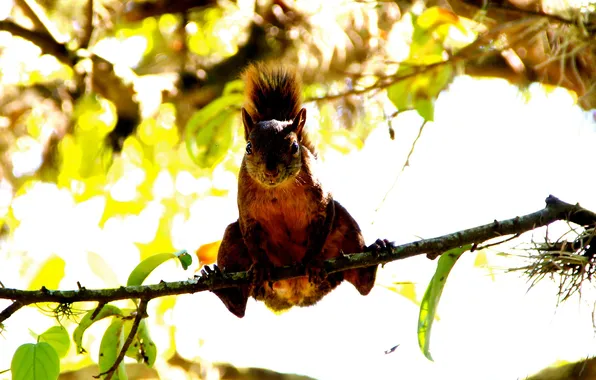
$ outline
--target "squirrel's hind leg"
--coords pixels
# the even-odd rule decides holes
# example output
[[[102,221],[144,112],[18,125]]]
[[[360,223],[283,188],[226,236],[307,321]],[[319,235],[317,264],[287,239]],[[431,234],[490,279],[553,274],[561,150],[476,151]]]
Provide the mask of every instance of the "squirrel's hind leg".
[[[354,285],[361,295],[368,295],[374,286],[375,280],[376,279],[377,265],[374,266],[363,268],[348,270],[344,272],[344,279]]]
[[[345,254],[365,252],[366,246],[361,231],[357,223],[351,216],[347,210],[335,200],[335,221],[332,235],[328,242],[332,246],[339,248],[339,252]],[[343,278],[355,286],[358,291],[363,295],[369,294],[373,287],[376,279],[377,265],[369,267],[349,270],[343,272]]]
[[[228,226],[225,231],[218,253],[217,260],[217,264],[220,269],[225,272],[237,272],[246,271],[250,268],[252,263],[246,247],[243,240],[238,221],[236,221]],[[213,291],[222,301],[229,311],[241,319],[244,315],[249,295],[249,285],[244,285],[239,287],[222,289]]]

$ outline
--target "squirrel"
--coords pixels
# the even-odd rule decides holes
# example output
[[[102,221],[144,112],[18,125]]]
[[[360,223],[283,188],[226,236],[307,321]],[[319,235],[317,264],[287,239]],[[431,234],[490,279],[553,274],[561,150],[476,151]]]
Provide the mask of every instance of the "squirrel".
[[[253,280],[250,285],[213,291],[232,313],[241,319],[244,315],[248,298],[252,296],[274,311],[281,311],[296,306],[307,306],[315,304],[344,280],[351,282],[362,295],[367,295],[374,285],[378,265],[320,276],[324,261],[345,254],[386,249],[391,243],[380,239],[366,248],[360,228],[345,208],[335,201],[317,177],[315,167],[317,155],[314,145],[305,130],[306,109],[301,107],[301,83],[295,70],[278,64],[255,63],[249,66],[242,75],[245,82],[245,105],[242,111],[246,149],[238,177],[238,199],[239,219],[226,228],[217,256],[216,270],[227,272],[249,271]],[[309,276],[271,282],[265,277],[272,267],[303,264]],[[214,271],[209,269],[202,274],[210,274]]]

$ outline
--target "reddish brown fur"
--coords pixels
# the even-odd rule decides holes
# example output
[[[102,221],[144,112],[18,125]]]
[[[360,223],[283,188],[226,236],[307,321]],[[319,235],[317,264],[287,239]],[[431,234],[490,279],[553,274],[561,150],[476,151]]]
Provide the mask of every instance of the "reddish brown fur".
[[[243,76],[247,82],[247,115],[243,114],[247,140],[252,144],[242,163],[239,175],[238,194],[239,220],[228,227],[219,250],[217,263],[225,271],[237,271],[265,267],[291,265],[299,263],[316,266],[325,260],[346,253],[362,252],[365,248],[363,237],[357,224],[347,211],[324,190],[315,173],[316,158],[306,134],[302,129],[305,113],[301,111],[298,98],[299,86],[294,72],[277,66],[272,67],[259,64],[249,67]],[[216,292],[230,311],[239,317],[243,317],[248,295],[263,300],[272,310],[284,310],[294,306],[307,306],[316,303],[344,279],[354,284],[361,294],[366,295],[374,285],[376,270],[376,266],[329,275],[321,282],[310,282],[307,277],[278,281],[271,284],[267,281],[247,287],[224,289]],[[291,147],[296,138],[300,143],[300,149],[292,152]]]
[[[308,168],[313,164],[309,163],[314,157],[307,150],[302,156],[302,168],[297,177],[273,188],[266,188],[251,177],[245,168],[246,165],[244,161],[239,174],[239,192],[238,192],[240,219],[256,219],[267,233],[266,250],[269,258],[274,265],[281,266],[301,262],[305,255],[308,238],[307,228],[316,215],[324,211],[331,197],[322,190],[321,186]]]
[[[245,108],[252,117],[254,122],[270,120],[286,121],[291,120],[297,115],[300,110],[301,96],[301,83],[295,71],[286,66],[276,65],[275,66],[262,63],[256,63],[248,67],[244,72],[242,76],[245,83]]]

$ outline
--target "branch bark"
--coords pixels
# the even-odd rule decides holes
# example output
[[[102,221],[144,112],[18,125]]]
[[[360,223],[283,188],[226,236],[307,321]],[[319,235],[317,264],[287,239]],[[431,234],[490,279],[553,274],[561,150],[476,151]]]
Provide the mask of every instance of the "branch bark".
[[[118,356],[113,364],[106,372],[102,373],[98,376],[94,377],[98,378],[101,376],[105,375],[105,380],[111,380],[118,367],[123,360],[130,345],[134,339],[136,335],[141,320],[147,316],[147,308],[148,300],[142,299],[140,303],[134,320],[129,333],[122,347]]]
[[[0,21],[0,31],[6,31],[10,33],[14,36],[20,37],[29,41],[36,45],[41,49],[43,54],[47,54],[55,56],[60,62],[72,67],[74,64],[74,60],[70,57],[69,52],[65,45],[57,42],[50,35],[43,32],[32,31],[10,21],[2,20],[4,21]]]
[[[84,33],[79,44],[79,48],[83,49],[87,49],[89,46],[93,32],[94,28],[94,0],[87,0],[87,3],[85,7],[85,12],[86,24],[84,29]]]
[[[41,32],[46,35],[55,42],[58,43],[56,29],[47,17],[44,11],[37,5],[35,1],[27,0],[17,0],[15,2],[17,6],[21,8],[23,12],[33,23],[35,29]]]
[[[433,238],[421,240],[397,246],[387,252],[364,252],[347,255],[326,261],[323,266],[328,274],[351,269],[389,263],[422,254],[439,255],[447,250],[469,244],[480,244],[493,238],[509,235],[518,235],[531,230],[548,225],[558,220],[565,220],[583,226],[596,224],[596,213],[581,207],[564,202],[551,195],[546,200],[546,207],[533,213],[501,221],[496,220],[488,224]],[[41,302],[69,303],[87,301],[94,301],[102,303],[125,299],[138,298],[148,301],[152,299],[170,295],[195,293],[202,291],[235,287],[249,282],[248,272],[237,272],[235,273],[224,273],[220,276],[208,277],[196,277],[185,281],[169,282],[162,282],[158,284],[107,289],[49,290],[44,287],[40,290],[23,290],[7,288],[0,288],[0,299],[8,299],[16,301],[0,313],[0,324],[20,307]],[[299,265],[276,268],[271,273],[273,281],[298,277],[307,275],[303,266]]]

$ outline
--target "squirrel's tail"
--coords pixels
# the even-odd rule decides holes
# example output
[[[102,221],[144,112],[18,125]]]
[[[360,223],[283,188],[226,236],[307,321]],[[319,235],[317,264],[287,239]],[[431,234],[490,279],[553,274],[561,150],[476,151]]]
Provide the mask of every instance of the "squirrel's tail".
[[[299,78],[294,70],[280,64],[253,63],[243,72],[243,78],[246,85],[245,90],[245,108],[255,123],[260,121],[271,120],[286,121],[294,119],[297,115],[301,108],[301,83]]]

